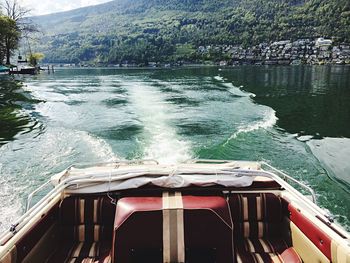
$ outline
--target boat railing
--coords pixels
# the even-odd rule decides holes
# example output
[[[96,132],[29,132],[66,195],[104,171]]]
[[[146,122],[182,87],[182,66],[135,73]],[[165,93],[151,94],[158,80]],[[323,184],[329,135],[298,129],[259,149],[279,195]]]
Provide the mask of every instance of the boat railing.
[[[244,163],[248,164],[255,163],[252,161],[237,160],[221,159],[189,159],[184,163],[205,163],[212,164],[233,163],[231,162]],[[260,162],[255,162],[257,163],[259,163]]]
[[[299,186],[311,194],[311,196],[313,203],[315,203],[317,202],[316,195],[315,191],[310,187],[296,179],[292,177],[280,170],[274,167],[267,163],[262,161],[261,164],[269,168],[270,169],[282,178],[285,182],[291,181]]]
[[[46,182],[37,188],[28,195],[26,205],[26,210],[25,210],[26,212],[30,209],[33,198],[35,196],[40,192],[45,191],[43,190],[50,188],[48,187],[52,187],[51,181],[50,180]]]
[[[90,162],[84,163],[78,163],[71,165],[68,169],[72,167],[76,168],[80,168],[97,167],[102,167],[108,165],[113,165],[118,166],[122,164],[124,165],[137,164],[147,164],[152,163],[158,165],[159,163],[157,160],[153,159],[142,159],[138,160],[121,160],[106,162],[88,163]]]

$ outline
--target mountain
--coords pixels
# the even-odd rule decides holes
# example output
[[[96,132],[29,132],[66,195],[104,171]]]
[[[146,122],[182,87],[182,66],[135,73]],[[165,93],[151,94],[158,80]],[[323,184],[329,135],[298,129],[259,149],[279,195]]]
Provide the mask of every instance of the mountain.
[[[175,61],[181,59],[195,60],[199,57],[195,50],[199,45],[224,44],[241,44],[247,46],[254,44],[284,39],[311,38],[322,36],[330,37],[339,42],[350,42],[350,1],[346,0],[116,0],[102,4],[54,14],[32,17],[33,21],[41,27],[42,33],[37,36],[38,40],[34,44],[34,49],[45,54],[47,62],[76,63],[80,62],[111,63],[118,63],[126,60],[141,63],[146,63],[150,61]]]

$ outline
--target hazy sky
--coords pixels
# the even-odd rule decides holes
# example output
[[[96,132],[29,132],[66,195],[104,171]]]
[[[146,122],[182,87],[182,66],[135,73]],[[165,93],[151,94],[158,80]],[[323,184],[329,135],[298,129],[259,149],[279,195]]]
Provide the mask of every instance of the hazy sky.
[[[22,5],[31,9],[31,15],[39,15],[69,10],[85,6],[94,5],[110,1],[111,0],[18,0]]]

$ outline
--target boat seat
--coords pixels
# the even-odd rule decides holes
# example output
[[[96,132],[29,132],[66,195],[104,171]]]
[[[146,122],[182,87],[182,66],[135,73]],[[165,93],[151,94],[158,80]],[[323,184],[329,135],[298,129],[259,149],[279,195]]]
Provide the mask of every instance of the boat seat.
[[[233,258],[232,237],[232,222],[227,201],[221,196],[200,196],[186,195],[182,196],[178,193],[164,193],[162,197],[125,197],[120,199],[117,204],[116,215],[114,229],[113,263],[127,263],[150,262],[154,263],[165,262],[209,262],[232,262]],[[170,200],[174,197],[173,201]]]
[[[291,236],[290,238],[288,203],[283,199],[272,193],[248,193],[244,194],[234,194],[229,197],[229,202],[233,220],[234,228],[234,234],[235,254],[237,262],[288,262],[292,263],[297,262],[301,262],[300,258],[291,246]]]
[[[62,232],[61,237],[62,244],[47,262],[71,262],[77,263],[100,262],[107,263],[111,261],[110,253],[112,244],[113,223],[115,210],[115,205],[111,204],[110,198],[93,196],[83,197],[76,197],[72,196],[64,199],[60,205],[60,224]]]

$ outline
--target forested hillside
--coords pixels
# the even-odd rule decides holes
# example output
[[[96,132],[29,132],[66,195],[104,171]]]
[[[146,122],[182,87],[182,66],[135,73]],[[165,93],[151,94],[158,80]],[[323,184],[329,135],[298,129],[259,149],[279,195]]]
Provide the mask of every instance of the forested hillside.
[[[350,42],[350,0],[345,0],[117,0],[100,5],[83,8],[71,11],[32,18],[42,29],[42,33],[34,45],[35,50],[45,54],[47,62],[76,63],[88,61],[98,63],[118,63],[125,60],[140,63],[146,63],[150,61],[158,61],[195,60],[197,56],[195,50],[199,45],[220,44],[242,44],[246,46],[259,43],[285,39],[312,38],[321,36],[333,38],[337,42]]]

